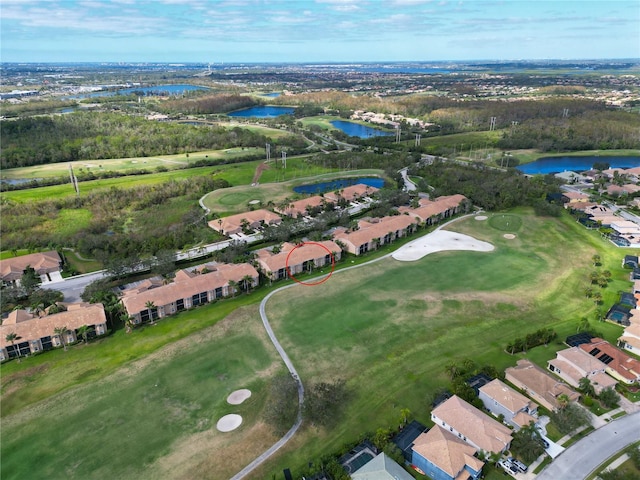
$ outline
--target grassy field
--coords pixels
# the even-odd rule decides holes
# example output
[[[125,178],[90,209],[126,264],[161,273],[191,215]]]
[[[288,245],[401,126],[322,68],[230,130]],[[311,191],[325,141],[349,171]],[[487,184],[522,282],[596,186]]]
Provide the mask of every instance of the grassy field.
[[[188,155],[184,154],[131,158],[96,160],[86,160],[64,163],[56,163],[19,168],[8,169],[2,170],[2,178],[7,180],[58,177],[67,177],[69,173],[69,163],[77,174],[83,171],[114,171],[126,173],[133,170],[140,169],[154,170],[158,167],[165,167],[169,169],[183,168],[200,160],[206,159],[223,161],[264,152],[264,149],[249,147],[238,147],[222,150],[217,150],[194,152]]]
[[[595,306],[579,294],[591,267],[590,258],[596,251],[612,260],[624,253],[601,243],[599,239],[570,221],[559,221],[512,213],[520,217],[521,225],[514,240],[504,239],[503,230],[494,228],[491,221],[481,222],[472,219],[453,224],[451,228],[492,243],[497,247],[493,253],[457,252],[435,254],[416,262],[402,263],[387,259],[365,268],[337,275],[320,287],[290,289],[275,296],[266,308],[276,331],[303,379],[328,380],[338,377],[345,378],[352,392],[336,431],[309,429],[296,438],[280,459],[254,477],[266,478],[283,466],[300,468],[323,453],[338,450],[344,442],[354,440],[363,432],[396,425],[402,408],[409,408],[419,420],[428,423],[428,398],[437,388],[449,384],[443,369],[448,362],[472,358],[479,364],[492,364],[500,370],[515,364],[518,358],[530,356],[542,364],[563,346],[558,343],[512,357],[503,351],[507,342],[543,327],[554,327],[562,339],[575,331],[580,316],[591,317]],[[620,327],[598,323],[597,327],[612,341],[622,332]],[[607,264],[617,280],[624,277],[617,260]],[[616,285],[606,288],[617,292]]]
[[[388,258],[362,268],[338,274],[318,287],[296,287],[277,294],[266,307],[275,330],[305,383],[344,377],[351,392],[335,431],[305,427],[281,452],[251,478],[264,479],[290,466],[294,474],[321,455],[333,452],[362,433],[397,424],[401,408],[409,408],[417,419],[429,424],[429,397],[439,387],[448,385],[443,366],[467,358],[502,369],[526,356],[541,364],[562,348],[559,342],[511,357],[503,350],[507,342],[544,326],[555,328],[561,338],[575,332],[580,316],[593,317],[595,305],[581,293],[592,268],[591,255],[598,253],[614,278],[605,291],[605,305],[610,305],[619,290],[630,288],[619,262],[625,251],[608,244],[567,217],[559,219],[533,217],[527,209],[491,215],[488,221],[460,220],[448,228],[495,244],[495,252],[441,252],[407,264]],[[263,287],[254,293],[183,313],[128,335],[120,330],[109,338],[64,352],[59,350],[1,366],[3,478],[23,478],[27,474],[61,478],[229,478],[274,439],[260,420],[268,379],[281,367],[260,326],[256,303],[271,289]],[[233,410],[247,419],[236,433],[221,435],[212,428],[218,416]],[[232,410],[223,401],[230,389],[248,387],[256,394],[249,403]],[[607,339],[613,340],[622,332],[619,326],[597,323]],[[103,461],[101,448],[112,448],[116,461]],[[516,239],[504,239],[507,219]],[[35,467],[33,451],[42,456]]]
[[[260,421],[269,378],[279,371],[279,362],[257,317],[241,308],[217,327],[204,330],[198,336],[181,340],[99,381],[68,391],[45,402],[3,419],[2,464],[3,478],[67,478],[90,479],[117,478],[200,478],[189,473],[199,462],[210,464],[215,478],[227,478],[235,473],[235,463],[247,462],[274,440],[269,434],[260,433],[264,427]],[[215,427],[217,420],[230,412],[243,416],[243,424],[236,432],[219,433]],[[239,406],[228,405],[225,398],[239,387],[252,390],[252,397]],[[227,456],[226,460],[211,464],[208,457],[214,451]]]
[[[626,149],[621,149],[619,150],[593,150],[573,152],[557,153],[544,153],[534,150],[514,150],[509,152],[515,157],[517,157],[521,164],[533,162],[544,157],[555,157],[588,156],[599,156],[603,157],[602,161],[606,162],[608,156],[640,156],[640,150]]]

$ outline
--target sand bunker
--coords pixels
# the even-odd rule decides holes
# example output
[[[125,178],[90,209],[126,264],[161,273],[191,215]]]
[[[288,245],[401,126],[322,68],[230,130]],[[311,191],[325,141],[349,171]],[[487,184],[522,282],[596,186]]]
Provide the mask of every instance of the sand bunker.
[[[483,215],[479,215],[474,217],[476,221],[477,220],[480,221],[487,220],[488,217]]]
[[[228,432],[234,430],[240,426],[242,422],[242,416],[235,414],[231,414],[221,417],[217,423],[216,428],[221,432]]]
[[[516,237],[516,235],[514,234],[505,234],[502,236],[506,239],[515,239]]]
[[[494,246],[489,243],[478,240],[470,236],[454,232],[443,230],[436,230],[401,247],[391,255],[394,259],[402,261],[413,261],[418,260],[429,254],[441,251],[454,250],[481,251],[483,252],[494,251]]]
[[[242,389],[232,392],[227,398],[227,402],[232,405],[238,405],[243,403],[247,399],[251,397],[251,391],[247,389]]]

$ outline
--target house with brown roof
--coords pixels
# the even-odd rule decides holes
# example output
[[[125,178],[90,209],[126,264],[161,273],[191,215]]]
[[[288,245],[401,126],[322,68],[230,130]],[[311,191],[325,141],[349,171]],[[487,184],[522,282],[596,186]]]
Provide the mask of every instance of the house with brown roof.
[[[78,329],[85,325],[93,328],[89,336],[103,335],[107,333],[106,316],[102,304],[75,303],[77,304],[66,304],[67,311],[42,316],[34,315],[24,310],[13,310],[0,326],[0,362],[8,359],[44,351],[71,343],[78,340]],[[11,333],[15,333],[17,337],[12,343],[5,338]],[[66,327],[66,333],[56,334],[54,329]]]
[[[235,234],[242,233],[244,228],[251,230],[255,230],[263,226],[278,224],[282,221],[280,216],[266,209],[259,209],[208,221],[209,227],[222,234],[228,236]]]
[[[337,228],[334,233],[333,238],[343,244],[346,251],[355,255],[360,255],[369,251],[374,250],[379,246],[390,243],[400,238],[407,236],[417,230],[418,224],[415,218],[409,215],[398,215],[358,221],[358,228],[355,230],[349,230],[342,228]]]
[[[592,338],[590,343],[581,344],[579,347],[593,357],[598,359],[606,365],[606,372],[616,379],[626,384],[631,384],[640,382],[640,361],[628,355],[608,342],[600,338]]]
[[[575,208],[574,203],[585,203],[589,202],[590,195],[580,192],[571,191],[562,192],[562,198],[564,205],[565,203],[565,208],[572,207],[570,208]]]
[[[579,387],[579,383],[582,378],[588,378],[598,395],[605,388],[615,387],[616,380],[605,373],[606,369],[606,364],[586,352],[577,346],[556,352],[556,358],[548,361],[548,369],[574,387]]]
[[[513,426],[516,431],[522,427],[538,421],[537,414],[537,405],[531,400],[513,389],[497,378],[479,388],[478,393],[479,398],[487,410],[496,417],[503,416],[505,422]]]
[[[464,195],[458,194],[454,195],[437,197],[435,200],[423,199],[419,199],[419,205],[417,208],[401,207],[397,210],[402,213],[407,213],[417,218],[425,225],[431,225],[437,223],[458,213],[462,210],[463,206],[468,200]]]
[[[431,419],[435,424],[449,431],[474,447],[487,453],[499,453],[508,449],[512,438],[510,429],[504,425],[488,416],[459,397],[454,395],[432,410]]]
[[[622,336],[618,340],[618,345],[622,348],[640,356],[640,323],[636,322],[631,322],[631,324],[625,328]],[[638,312],[635,308],[633,311]]]
[[[301,216],[307,216],[310,209],[324,208],[329,204],[334,204],[334,202],[327,200],[324,196],[315,195],[317,196],[312,196],[299,200],[291,202],[284,207],[278,207],[274,208],[275,211],[281,214],[294,218]]]
[[[476,457],[477,449],[460,437],[437,425],[426,432],[420,434],[415,440],[412,449],[412,458],[411,463],[423,473],[433,480],[447,480],[468,479],[476,480],[480,477],[485,462]]]
[[[558,380],[541,368],[526,359],[520,359],[515,367],[510,367],[505,370],[505,379],[523,392],[538,404],[550,410],[554,411],[558,409],[560,405],[558,397],[565,394],[571,402],[579,400],[579,394],[573,390],[566,384]]]
[[[164,285],[158,285],[150,282],[146,282],[133,288],[124,290],[121,302],[135,325],[140,323],[174,314],[180,311],[211,302],[218,299],[233,295],[240,288],[248,289],[258,285],[259,275],[255,268],[248,264],[220,264],[210,265],[202,274],[196,271],[178,270],[172,283]],[[234,281],[239,287],[233,286]]]
[[[339,190],[325,193],[324,197],[327,201],[338,204],[342,198],[348,202],[358,201],[375,193],[380,189],[363,184],[358,184],[349,186]]]
[[[62,261],[57,251],[53,251],[41,252],[9,258],[0,261],[0,280],[7,285],[19,285],[22,276],[28,267],[33,268],[38,276],[40,276],[42,282],[45,283],[52,280],[51,275],[55,272],[60,272],[62,268]]]
[[[342,251],[339,245],[332,241],[323,241],[319,242],[305,242],[299,246],[288,242],[283,244],[281,248],[274,250],[272,246],[254,251],[257,255],[256,261],[260,269],[266,276],[272,280],[277,280],[284,279],[290,276],[309,271],[326,266],[331,266],[332,263],[340,260]]]

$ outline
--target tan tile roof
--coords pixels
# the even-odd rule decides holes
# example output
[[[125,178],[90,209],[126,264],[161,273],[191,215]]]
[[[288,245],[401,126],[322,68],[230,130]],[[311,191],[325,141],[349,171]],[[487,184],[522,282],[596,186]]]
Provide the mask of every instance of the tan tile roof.
[[[568,192],[563,192],[562,195],[567,198],[573,200],[579,200],[588,199],[589,195],[584,193],[572,191],[566,191]]]
[[[276,224],[281,222],[280,216],[266,209],[259,209],[212,220],[208,222],[209,227],[217,231],[227,234],[237,233],[242,230],[242,223],[244,219],[250,224],[256,224],[263,221],[266,224]]]
[[[153,302],[156,307],[167,305],[180,299],[189,298],[196,294],[211,291],[229,284],[230,280],[238,282],[248,275],[255,279],[258,277],[258,273],[253,266],[243,263],[241,264],[216,264],[216,270],[209,273],[191,276],[188,272],[182,271],[177,272],[174,281],[168,284],[142,291],[138,288],[125,290],[121,300],[127,311],[131,315],[147,310],[146,302]]]
[[[628,355],[604,340],[599,338],[592,338],[590,344],[582,344],[578,346],[589,354],[594,348],[598,348],[601,352],[596,355],[600,356],[604,354],[609,355],[613,360],[605,366],[617,372],[622,377],[630,381],[637,381],[640,376],[640,361]]]
[[[6,341],[6,336],[10,333],[15,333],[20,337],[16,343],[21,342],[38,339],[49,336],[54,336],[54,329],[65,326],[70,330],[74,330],[84,325],[92,326],[106,324],[106,318],[103,305],[101,303],[93,304],[81,303],[83,304],[73,304],[67,305],[67,311],[41,317],[33,317],[28,313],[24,311],[14,314],[15,320],[10,322],[5,321],[0,327],[0,349],[12,344]]]
[[[442,214],[448,210],[457,208],[466,198],[465,196],[458,194],[455,195],[438,197],[432,201],[424,199],[420,201],[420,206],[416,208],[407,208],[407,207],[399,209],[402,213],[406,212],[417,217],[422,221],[425,221],[432,217]]]
[[[513,418],[512,421],[520,427],[524,427],[530,425],[531,422],[536,423],[538,419],[527,413],[523,411],[519,411]]]
[[[40,275],[60,270],[61,259],[57,251],[53,250],[52,251],[42,252],[4,259],[0,261],[0,277],[2,280],[11,281],[20,279],[28,265],[33,268]]]
[[[389,216],[381,218],[376,221],[358,221],[359,229],[348,233],[344,231],[337,231],[333,238],[352,243],[356,249],[361,245],[368,243],[378,238],[382,238],[389,233],[394,233],[399,230],[403,230],[412,225],[417,223],[414,217],[407,215],[398,215],[394,216]]]
[[[368,196],[378,191],[379,189],[375,187],[370,186],[363,184],[357,184],[337,191],[324,193],[324,197],[329,201],[336,202],[341,198],[351,201]]]
[[[590,355],[584,350],[577,347],[572,347],[556,352],[557,358],[571,364],[580,371],[586,373],[605,370],[606,366],[605,364],[596,358]],[[586,374],[585,373],[581,373],[577,380]]]
[[[420,434],[415,440],[412,449],[424,458],[438,467],[452,477],[456,477],[466,465],[472,468],[476,471],[480,471],[485,463],[475,457],[476,449],[440,426],[436,425],[427,432]]]
[[[617,340],[622,341],[630,345],[635,348],[640,349],[640,338],[633,336],[627,336],[626,333]]]
[[[540,396],[554,408],[558,408],[558,404],[557,397],[563,394],[567,395],[571,401],[575,401],[579,398],[579,394],[544,370],[526,359],[522,359],[517,362],[517,366],[506,368],[505,373],[511,376],[518,382],[526,387],[526,389]]]
[[[514,414],[523,409],[531,405],[531,400],[525,396],[511,388],[498,379],[495,379],[481,387],[478,389]]]
[[[307,206],[312,207],[312,208],[321,206],[325,203],[333,203],[333,202],[323,197],[318,195],[309,197],[289,203],[289,204],[284,210],[275,208],[277,212],[293,217],[296,217],[300,214],[307,215]]]
[[[256,252],[258,256],[257,262],[268,272],[276,272],[282,268],[286,268],[287,264],[287,257],[289,266],[299,265],[310,260],[320,260],[329,254],[327,250],[333,254],[336,261],[335,254],[341,253],[341,249],[334,241],[322,241],[320,242],[308,242],[299,247],[290,243],[284,243],[279,253],[274,254],[268,249],[261,249]]]
[[[487,452],[501,452],[508,446],[511,440],[511,430],[455,395],[450,398],[435,408],[432,412],[433,415],[442,420],[459,432],[476,445]]]

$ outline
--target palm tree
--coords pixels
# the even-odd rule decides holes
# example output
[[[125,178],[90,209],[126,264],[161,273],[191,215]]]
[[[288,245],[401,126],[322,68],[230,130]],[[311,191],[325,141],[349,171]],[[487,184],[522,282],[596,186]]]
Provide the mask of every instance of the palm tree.
[[[154,321],[154,313],[157,312],[157,308],[154,303],[153,301],[147,301],[145,305],[145,306],[149,311],[150,318],[151,320],[151,324],[155,324]]]
[[[445,366],[445,371],[449,376],[452,380],[459,376],[461,372],[456,362],[452,361]]]
[[[54,335],[57,335],[59,338],[64,350],[66,351],[67,350],[67,346],[64,337],[68,332],[68,328],[65,326],[60,326],[62,327],[58,327],[54,328]]]
[[[561,409],[562,409],[568,406],[570,402],[570,399],[567,394],[560,394],[557,398],[558,404]]]
[[[246,291],[247,295],[249,292],[253,285],[253,278],[251,275],[247,274],[242,278],[242,282]]]
[[[232,297],[236,297],[235,296],[238,286],[238,282],[237,282],[233,280],[229,280],[228,285],[231,292]]]
[[[88,326],[86,325],[82,325],[77,329],[77,333],[82,337],[85,344],[88,343],[88,335],[92,330],[93,332],[93,327]]]
[[[592,261],[595,267],[599,266],[601,262],[601,256],[596,254],[592,256]]]
[[[20,362],[20,350],[15,348],[15,341],[19,339],[20,338],[15,332],[11,332],[6,335],[5,339],[7,342],[11,342],[12,346],[13,346],[15,351],[17,351],[17,360],[19,364]]]

